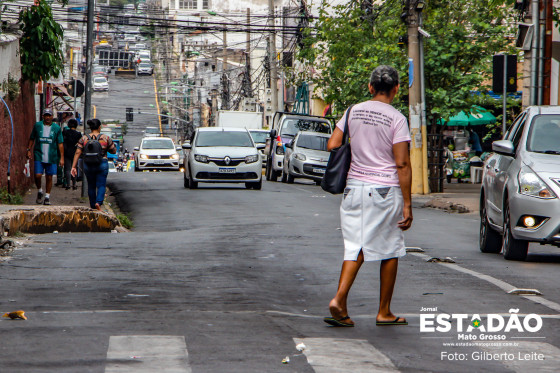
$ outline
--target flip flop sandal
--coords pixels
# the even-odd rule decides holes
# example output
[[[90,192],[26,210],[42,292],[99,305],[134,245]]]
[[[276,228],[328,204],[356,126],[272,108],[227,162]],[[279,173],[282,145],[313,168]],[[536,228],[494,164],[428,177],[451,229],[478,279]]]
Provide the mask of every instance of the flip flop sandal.
[[[404,320],[400,321],[399,322],[400,317],[398,316],[392,321],[376,321],[376,325],[378,326],[382,326],[401,325],[408,325],[408,322]]]
[[[325,317],[323,321],[328,324],[335,327],[354,327],[354,324],[344,322],[344,320],[348,320],[351,317],[347,316],[339,319],[335,319],[334,317]]]

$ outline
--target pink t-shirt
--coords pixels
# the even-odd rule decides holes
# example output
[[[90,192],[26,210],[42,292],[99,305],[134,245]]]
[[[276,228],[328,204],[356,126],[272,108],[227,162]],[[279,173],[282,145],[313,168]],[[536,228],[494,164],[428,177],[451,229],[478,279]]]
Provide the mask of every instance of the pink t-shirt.
[[[377,101],[366,101],[353,106],[351,112],[349,120],[349,130],[352,154],[352,159],[348,178],[355,179],[374,184],[393,186],[399,186],[397,170],[393,152],[393,145],[400,142],[410,142],[411,139],[406,117],[390,105]],[[340,130],[344,131],[347,112],[336,125]]]

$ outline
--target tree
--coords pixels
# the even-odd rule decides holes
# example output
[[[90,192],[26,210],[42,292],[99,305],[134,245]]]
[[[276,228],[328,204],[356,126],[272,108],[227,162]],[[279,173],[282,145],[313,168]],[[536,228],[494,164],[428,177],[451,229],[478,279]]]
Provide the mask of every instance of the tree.
[[[22,77],[33,82],[37,82],[41,80],[46,80],[54,76],[58,76],[63,70],[64,66],[63,62],[64,58],[61,48],[62,44],[63,30],[61,26],[54,20],[51,7],[45,0],[39,0],[36,4],[28,8],[23,9],[19,15],[20,28],[23,33],[20,43],[20,57],[22,68]],[[68,0],[64,0],[60,2],[66,4]]]
[[[367,84],[371,71],[380,64],[395,65],[401,76],[401,92],[393,104],[404,112],[408,112],[408,65],[406,48],[398,49],[398,38],[407,35],[406,25],[401,20],[402,9],[400,0],[388,0],[379,5],[369,3],[365,6],[357,1],[333,7],[323,0],[319,10],[319,16],[314,29],[307,29],[303,42],[304,47],[298,52],[299,59],[312,73],[315,68],[319,72],[303,77],[315,82],[316,92],[320,92],[328,103],[334,103],[339,114],[351,103],[359,102],[368,98]],[[462,110],[469,109],[473,101],[471,91],[483,89],[482,84],[490,78],[492,54],[505,51],[515,52],[508,37],[514,34],[514,22],[506,22],[514,15],[511,5],[503,6],[511,0],[477,0],[463,1],[429,0],[423,13],[424,23],[423,28],[431,34],[431,38],[424,38],[426,102],[429,119],[448,118]]]

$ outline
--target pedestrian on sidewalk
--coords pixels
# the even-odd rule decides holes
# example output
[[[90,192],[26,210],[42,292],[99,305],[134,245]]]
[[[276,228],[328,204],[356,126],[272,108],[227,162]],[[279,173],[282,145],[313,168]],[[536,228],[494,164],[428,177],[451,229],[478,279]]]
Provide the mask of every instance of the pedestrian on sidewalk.
[[[65,161],[64,161],[65,183],[66,181],[65,188],[68,191],[72,185],[73,190],[77,190],[76,181],[76,177],[71,175],[71,170],[73,163],[74,156],[76,152],[77,144],[82,136],[81,132],[77,131],[78,123],[76,119],[70,119],[68,122],[68,129],[63,129],[64,149]]]
[[[343,139],[346,115],[350,116],[348,126],[352,157],[347,183],[340,208],[341,220],[341,227],[345,245],[344,256],[337,292],[329,305],[331,316],[324,319],[329,325],[351,327],[355,324],[349,317],[347,307],[347,297],[358,272],[364,261],[380,261],[380,301],[375,325],[408,325],[406,320],[393,314],[390,309],[390,305],[397,274],[398,258],[406,254],[403,231],[409,229],[413,221],[411,199],[411,168],[409,154],[409,143],[411,139],[405,116],[395,109],[391,104],[399,88],[398,72],[391,66],[378,66],[370,76],[369,91],[373,95],[372,99],[355,105],[349,109],[338,123],[328,143],[329,151],[341,145]]]
[[[482,153],[482,148],[479,135],[474,131],[473,127],[469,124],[466,129],[469,135],[469,139],[468,141],[472,146],[472,150],[475,152],[476,156],[480,156]]]
[[[82,136],[78,142],[76,152],[74,156],[71,173],[74,178],[77,174],[76,166],[81,155],[84,154],[83,165],[83,170],[87,179],[88,187],[88,195],[91,209],[96,209],[101,211],[101,206],[103,204],[106,188],[106,182],[108,174],[108,164],[107,153],[116,154],[116,145],[108,135],[100,133],[101,127],[101,123],[99,119],[90,119],[86,122],[92,133]]]
[[[33,149],[35,183],[38,190],[36,202],[38,204],[50,205],[50,193],[52,189],[53,181],[53,176],[57,174],[57,165],[64,166],[64,152],[62,131],[59,125],[53,122],[53,112],[49,109],[43,110],[43,120],[35,123],[29,139],[27,150],[27,158],[31,159]],[[45,194],[41,186],[43,173],[45,173]]]

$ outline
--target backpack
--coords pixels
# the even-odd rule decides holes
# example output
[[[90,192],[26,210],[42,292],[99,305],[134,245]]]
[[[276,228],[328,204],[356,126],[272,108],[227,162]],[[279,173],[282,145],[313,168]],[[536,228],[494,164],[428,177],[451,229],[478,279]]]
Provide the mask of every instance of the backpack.
[[[97,138],[93,138],[86,134],[88,140],[84,148],[84,162],[89,165],[93,166],[100,165],[103,159],[103,150],[102,146],[98,140],[99,136]]]

